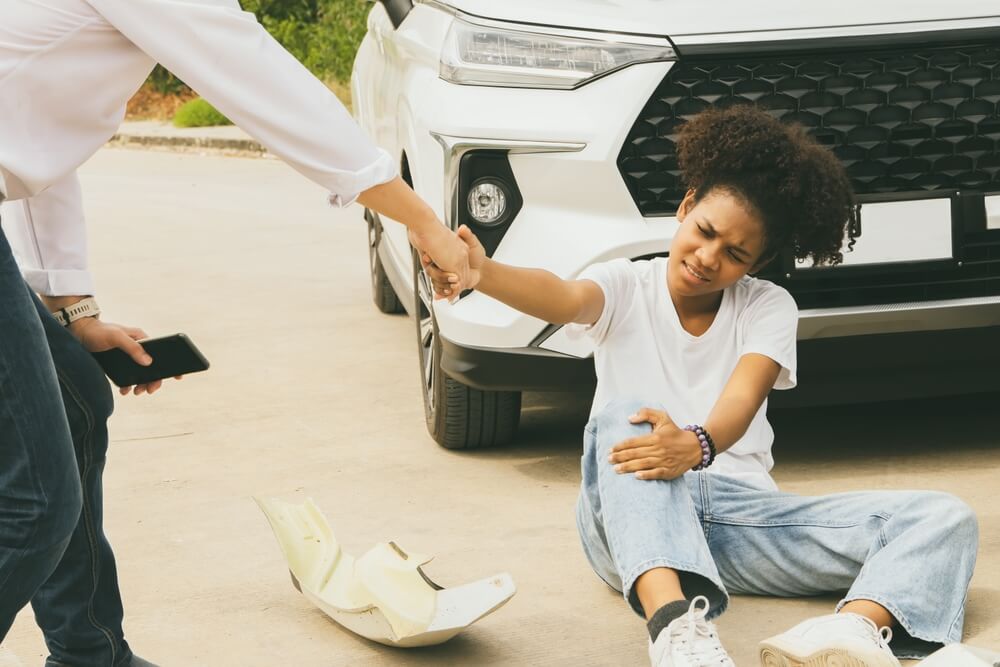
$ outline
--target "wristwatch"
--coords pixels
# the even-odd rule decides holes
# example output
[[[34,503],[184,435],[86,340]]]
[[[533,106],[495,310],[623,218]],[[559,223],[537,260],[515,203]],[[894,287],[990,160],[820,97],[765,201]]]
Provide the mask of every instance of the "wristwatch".
[[[87,297],[73,304],[55,311],[52,313],[55,318],[62,326],[66,326],[75,321],[85,317],[95,317],[100,314],[100,310],[94,297]]]

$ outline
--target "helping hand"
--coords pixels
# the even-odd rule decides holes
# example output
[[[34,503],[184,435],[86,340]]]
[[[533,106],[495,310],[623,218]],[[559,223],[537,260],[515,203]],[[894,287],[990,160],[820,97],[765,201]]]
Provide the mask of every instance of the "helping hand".
[[[676,426],[665,412],[644,408],[628,418],[631,423],[636,424],[647,422],[654,426],[651,433],[626,440],[612,448],[609,462],[615,465],[615,472],[626,473],[634,472],[637,479],[650,480],[656,479],[669,480],[679,477],[701,462],[701,448],[695,435]]]
[[[481,278],[480,270],[486,259],[485,249],[477,238],[467,226],[462,225],[457,232],[458,238],[466,244],[468,251],[469,269],[467,283],[460,283],[459,275],[444,270],[426,253],[421,253],[421,263],[431,280],[435,293],[435,298],[454,298],[464,289],[473,289],[479,282]]]
[[[78,338],[85,349],[91,352],[98,352],[116,348],[122,349],[138,364],[146,366],[152,363],[152,359],[137,341],[148,337],[144,331],[138,328],[123,326],[103,321],[90,317],[85,317],[70,324],[69,328],[72,334]],[[132,389],[137,396],[143,393],[153,394],[162,386],[162,379],[150,383],[131,387],[121,387],[119,390],[122,395],[127,395]],[[179,380],[183,376],[175,376]]]
[[[420,232],[409,229],[408,236],[411,244],[422,254],[427,254],[438,267],[457,276],[459,289],[465,289],[469,278],[469,253],[467,245],[461,241],[457,235],[438,223]]]

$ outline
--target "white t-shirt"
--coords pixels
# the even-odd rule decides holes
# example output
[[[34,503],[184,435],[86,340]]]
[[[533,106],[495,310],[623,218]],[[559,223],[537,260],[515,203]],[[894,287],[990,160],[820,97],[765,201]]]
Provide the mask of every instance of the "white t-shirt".
[[[796,350],[797,306],[788,291],[768,281],[746,277],[725,290],[719,310],[709,329],[699,337],[684,331],[667,288],[667,258],[659,258],[647,261],[619,259],[590,266],[578,278],[594,281],[604,292],[605,307],[598,321],[591,326],[570,325],[570,335],[588,335],[594,340],[597,387],[591,414],[596,414],[614,399],[634,398],[662,404],[676,425],[704,424],[743,354],[762,353],[782,366],[774,388],[789,389],[796,385]],[[768,471],[772,468],[773,431],[766,418],[766,399],[742,438],[718,457],[708,471],[743,477],[774,487]]]

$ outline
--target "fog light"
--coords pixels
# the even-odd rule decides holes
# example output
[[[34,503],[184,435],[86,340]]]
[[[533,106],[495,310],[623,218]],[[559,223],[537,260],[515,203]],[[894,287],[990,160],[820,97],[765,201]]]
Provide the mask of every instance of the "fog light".
[[[507,209],[508,196],[505,188],[500,182],[492,179],[482,179],[473,183],[468,196],[468,210],[470,215],[477,223],[488,226],[496,224],[501,221]]]

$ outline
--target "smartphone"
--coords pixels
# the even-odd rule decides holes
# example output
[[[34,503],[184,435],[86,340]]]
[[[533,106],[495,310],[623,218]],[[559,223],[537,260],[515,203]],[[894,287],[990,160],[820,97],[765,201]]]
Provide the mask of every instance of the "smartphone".
[[[100,366],[115,385],[122,387],[148,383],[161,379],[203,371],[209,369],[209,362],[186,335],[180,333],[168,336],[141,340],[140,344],[152,358],[152,363],[148,366],[143,366],[137,363],[125,352],[117,348],[105,351],[93,353]]]

